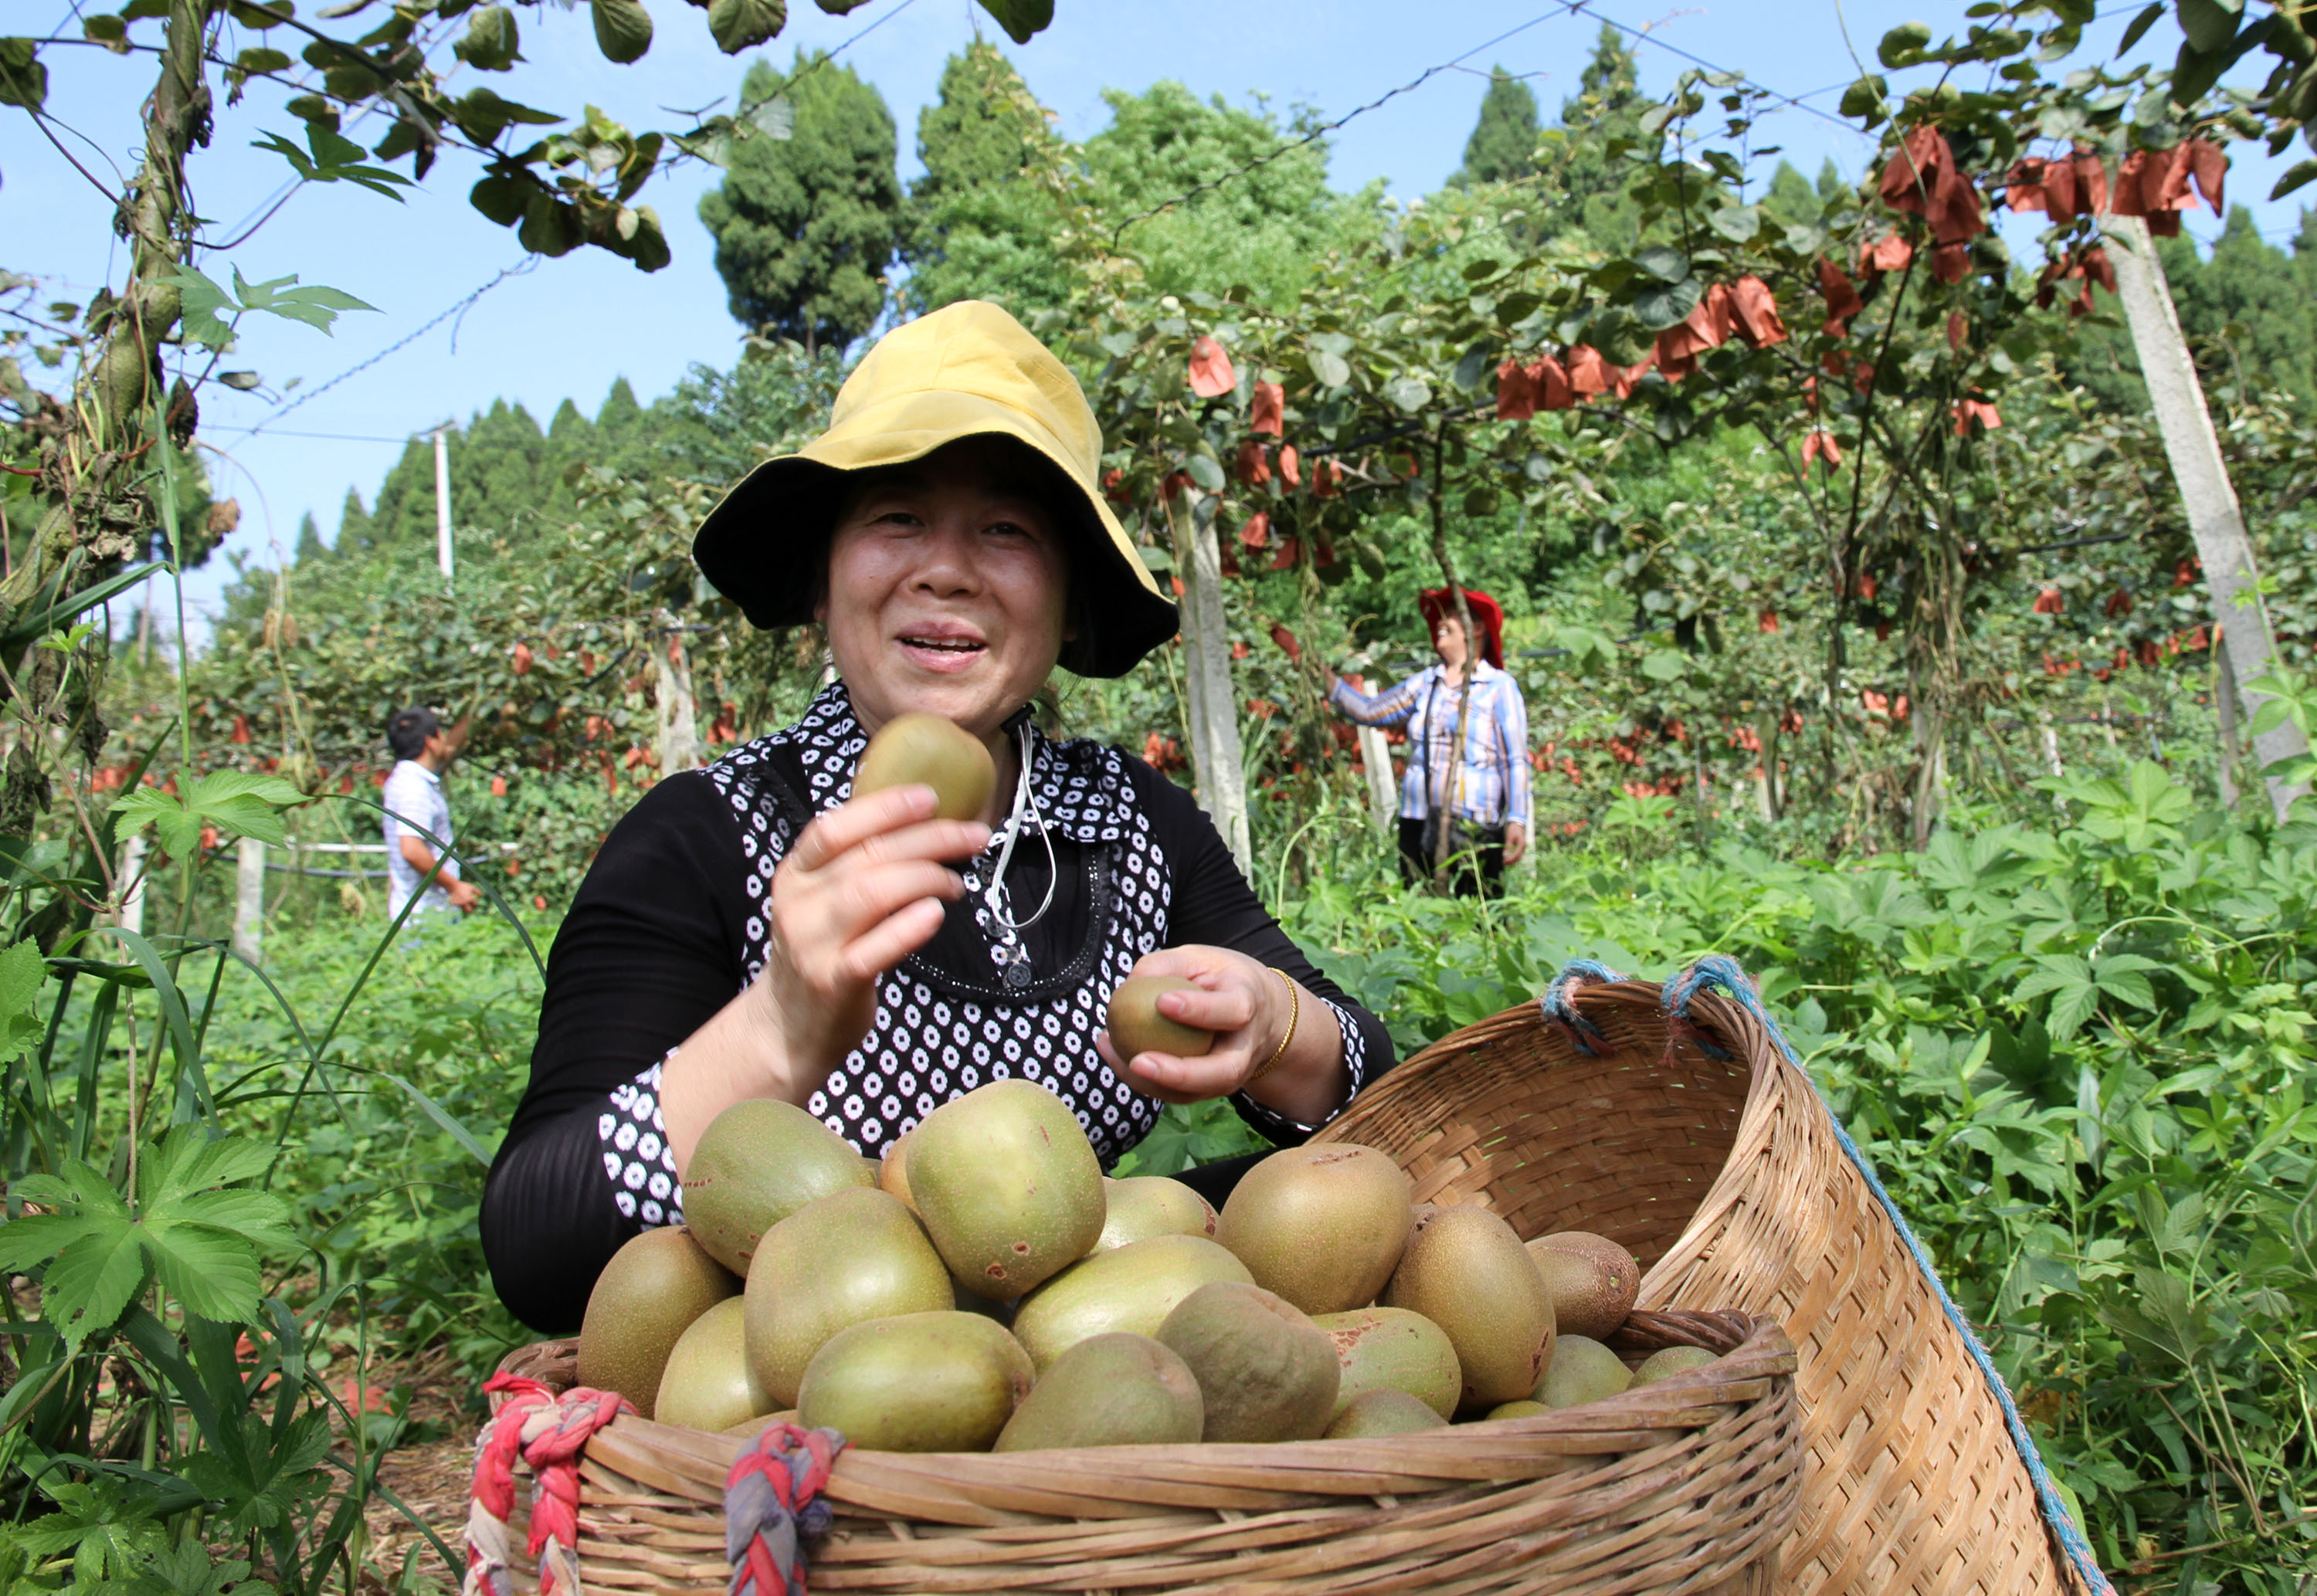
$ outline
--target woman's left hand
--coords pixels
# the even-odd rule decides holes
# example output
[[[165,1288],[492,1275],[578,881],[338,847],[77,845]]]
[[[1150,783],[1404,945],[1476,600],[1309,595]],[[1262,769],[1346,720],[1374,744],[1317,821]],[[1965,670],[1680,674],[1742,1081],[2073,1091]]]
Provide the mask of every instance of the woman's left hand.
[[[1528,839],[1527,827],[1516,820],[1507,824],[1502,857],[1503,864],[1508,868],[1517,863],[1526,854]]]
[[[1106,1030],[1096,1039],[1099,1054],[1123,1079],[1136,1089],[1167,1103],[1188,1104],[1227,1096],[1240,1090],[1253,1073],[1275,1056],[1285,1033],[1290,1013],[1289,993],[1278,975],[1243,953],[1216,946],[1191,945],[1160,950],[1138,961],[1132,975],[1176,976],[1194,982],[1199,990],[1162,993],[1156,1003],[1163,1017],[1217,1033],[1206,1054],[1187,1058],[1150,1051],[1122,1061]]]

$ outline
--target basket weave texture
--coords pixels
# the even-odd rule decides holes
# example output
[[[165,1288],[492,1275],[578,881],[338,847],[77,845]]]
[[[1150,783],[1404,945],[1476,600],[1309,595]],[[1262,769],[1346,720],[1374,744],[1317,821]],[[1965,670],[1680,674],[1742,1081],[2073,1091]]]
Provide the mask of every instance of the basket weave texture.
[[[918,1455],[845,1450],[822,1494],[835,1508],[832,1531],[810,1558],[814,1592],[1439,1592],[1443,1596],[1549,1590],[1572,1596],[1774,1596],[1779,1548],[1792,1525],[1802,1471],[1792,1344],[1773,1320],[1731,1313],[1637,1313],[1615,1344],[1633,1360],[1666,1345],[1700,1345],[1724,1354],[1713,1364],[1583,1408],[1380,1440],[1115,1448],[1031,1453]],[[589,1590],[723,1592],[729,1580],[722,1491],[744,1440],[658,1424],[628,1413],[594,1434],[582,1454],[577,1565]],[[576,1342],[523,1348],[501,1367],[562,1389],[575,1378]],[[509,1522],[519,1541],[528,1524],[521,1509]]]
[[[1557,984],[1543,1003],[1523,1005],[1445,1038],[1387,1074],[1317,1139],[1363,1144],[1391,1154],[1415,1177],[1417,1199],[1492,1207],[1525,1239],[1571,1228],[1604,1234],[1633,1252],[1646,1271],[1639,1293],[1644,1307],[1709,1302],[1778,1318],[1797,1343],[1806,1456],[1801,1515],[1785,1551],[1781,1592],[1817,1596],[2113,1596],[2066,1521],[2053,1522],[2001,1388],[1808,1078],[1786,1056],[1736,968],[1717,960],[1743,1002],[1687,985],[1669,1014],[1666,990],[1586,966]]]

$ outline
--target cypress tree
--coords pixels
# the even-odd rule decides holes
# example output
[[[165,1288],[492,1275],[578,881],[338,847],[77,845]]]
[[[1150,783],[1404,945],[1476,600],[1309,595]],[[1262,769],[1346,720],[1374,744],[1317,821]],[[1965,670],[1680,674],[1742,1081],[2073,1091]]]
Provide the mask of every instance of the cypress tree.
[[[1514,181],[1533,174],[1540,129],[1537,102],[1531,85],[1495,65],[1473,129],[1465,146],[1463,165],[1449,182],[1455,186]]]
[[[867,332],[884,306],[884,274],[893,258],[901,195],[896,167],[896,125],[881,94],[852,71],[800,53],[789,75],[760,63],[750,68],[742,89],[745,102],[760,104],[785,93],[794,113],[791,138],[752,137],[736,143],[722,184],[702,196],[698,213],[717,241],[716,263],[735,318],[759,334],[793,338],[812,352],[824,343],[842,346]]]
[[[292,557],[296,565],[307,566],[325,557],[327,551],[321,540],[317,522],[309,510],[302,519]],[[358,508],[360,500],[349,493],[350,508]]]
[[[912,185],[901,254],[911,269],[904,297],[920,313],[964,298],[991,299],[1018,314],[1066,301],[1069,277],[1053,247],[1054,201],[1041,185],[1020,181],[1032,152],[1022,129],[1018,98],[1027,91],[1009,61],[991,44],[978,40],[945,62],[937,102],[920,111],[917,149],[926,172]]]
[[[1624,197],[1623,163],[1612,164],[1606,148],[1611,138],[1624,138],[1650,150],[1663,141],[1644,137],[1640,124],[1644,106],[1633,53],[1615,28],[1604,22],[1592,55],[1580,76],[1579,94],[1562,103],[1559,127],[1543,137],[1551,201],[1547,216],[1547,233],[1581,232],[1605,249],[1623,251],[1639,241],[1636,208]]]

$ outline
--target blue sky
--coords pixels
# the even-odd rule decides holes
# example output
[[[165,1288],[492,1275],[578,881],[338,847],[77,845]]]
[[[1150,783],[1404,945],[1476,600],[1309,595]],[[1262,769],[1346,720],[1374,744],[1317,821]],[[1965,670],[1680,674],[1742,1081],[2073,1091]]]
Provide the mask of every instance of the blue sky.
[[[1402,197],[1434,190],[1458,164],[1492,63],[1530,76],[1548,116],[1575,85],[1603,15],[1648,31],[1638,50],[1644,87],[1662,90],[1697,56],[1800,102],[1775,120],[1775,140],[1809,174],[1828,156],[1855,176],[1872,144],[1830,117],[1841,90],[1859,71],[1844,37],[1868,60],[1885,29],[1918,16],[1943,32],[1963,28],[1963,4],[1901,0],[1738,0],[1689,5],[1595,0],[1589,14],[1543,0],[1057,0],[1055,24],[1024,48],[1007,44],[971,0],[876,0],[845,18],[792,0],[789,30],[764,52],[784,63],[796,48],[833,48],[876,22],[842,58],[882,92],[900,127],[904,176],[914,171],[914,125],[948,55],[980,31],[999,40],[1069,138],[1090,136],[1109,120],[1100,92],[1176,78],[1200,93],[1337,116],[1445,61],[1466,60],[1350,123],[1332,138],[1332,179],[1347,190],[1376,178]],[[596,251],[582,251],[507,279],[454,319],[383,353],[523,256],[513,236],[469,209],[472,171],[448,161],[400,206],[344,185],[308,187],[209,272],[331,284],[378,308],[342,318],[334,335],[259,317],[231,363],[256,369],[275,389],[297,376],[306,390],[371,363],[266,425],[274,402],[212,387],[204,396],[204,434],[222,452],[210,463],[219,494],[239,497],[245,518],[230,546],[265,564],[291,547],[309,510],[331,537],[349,486],[370,497],[407,435],[505,398],[522,401],[543,424],[566,396],[591,413],[622,375],[648,403],[696,362],[729,365],[738,338],[694,207],[718,174],[693,164],[647,190],[670,236],[675,263],[649,275]],[[564,111],[592,103],[634,128],[684,125],[678,112],[732,94],[747,64],[715,51],[698,10],[677,0],[648,0],[658,31],[649,55],[626,69],[600,59],[585,12],[550,4],[521,11],[525,64],[488,82],[511,98]],[[16,111],[0,113],[0,266],[40,275],[58,297],[80,301],[124,270],[104,198]],[[111,187],[133,158],[136,102],[151,84],[151,58],[81,49],[50,51],[50,104],[72,156]],[[237,233],[278,197],[287,174],[278,158],[248,147],[265,131],[296,132],[270,97],[220,111],[215,139],[193,164],[200,210]],[[2283,165],[2238,144],[2231,199],[2251,202],[2265,235],[2290,238],[2298,206],[2262,199]],[[8,31],[37,27],[53,9],[62,33],[72,22],[67,0],[10,0]],[[2106,7],[2087,51],[2106,54],[2139,3]],[[2139,52],[2169,55],[2178,35],[2168,19]],[[188,584],[197,613],[215,599],[218,572]],[[2209,237],[2218,222],[2199,211],[2187,227]]]

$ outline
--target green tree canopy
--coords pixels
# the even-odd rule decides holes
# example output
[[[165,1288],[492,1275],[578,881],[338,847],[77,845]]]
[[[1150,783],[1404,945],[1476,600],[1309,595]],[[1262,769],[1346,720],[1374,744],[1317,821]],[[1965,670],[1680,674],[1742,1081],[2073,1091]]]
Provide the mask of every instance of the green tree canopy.
[[[1624,166],[1606,148],[1612,138],[1628,138],[1651,153],[1659,141],[1644,136],[1640,120],[1651,103],[1640,92],[1635,56],[1618,30],[1604,22],[1592,55],[1580,76],[1579,93],[1561,104],[1559,127],[1541,135],[1547,199],[1544,231],[1552,236],[1580,234],[1606,251],[1629,249],[1638,237],[1636,210],[1624,194]]]
[[[912,186],[901,254],[911,269],[904,297],[920,313],[966,298],[990,299],[1020,316],[1066,301],[1069,277],[1054,251],[1055,202],[1045,187],[1022,179],[1033,150],[1020,121],[1019,99],[1025,90],[1011,62],[992,44],[978,40],[946,61],[937,102],[920,111],[917,149],[926,170]]]
[[[1511,181],[1528,176],[1535,168],[1535,152],[1540,131],[1537,99],[1529,84],[1493,66],[1476,123],[1464,148],[1463,165],[1449,180],[1456,186]]]
[[[881,94],[850,69],[801,52],[787,76],[761,62],[750,68],[743,85],[743,102],[758,105],[785,94],[792,107],[792,134],[785,139],[757,136],[737,142],[723,183],[700,201],[700,218],[717,240],[716,265],[728,288],[731,314],[754,332],[795,339],[809,350],[848,343],[872,326],[885,302],[884,275],[893,258],[902,197],[896,168],[897,128]]]
[[[1120,247],[1141,261],[1152,286],[1162,292],[1216,291],[1244,284],[1269,303],[1292,301],[1316,261],[1373,234],[1380,186],[1350,197],[1328,188],[1324,139],[1299,145],[1263,165],[1183,200],[1202,184],[1219,182],[1304,134],[1301,120],[1284,129],[1269,112],[1230,106],[1219,95],[1203,103],[1179,82],[1160,81],[1141,95],[1106,89],[1114,121],[1085,145],[1085,159],[1102,210],[1125,223]]]

